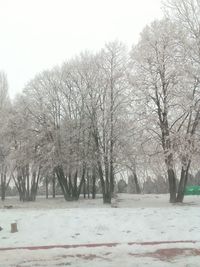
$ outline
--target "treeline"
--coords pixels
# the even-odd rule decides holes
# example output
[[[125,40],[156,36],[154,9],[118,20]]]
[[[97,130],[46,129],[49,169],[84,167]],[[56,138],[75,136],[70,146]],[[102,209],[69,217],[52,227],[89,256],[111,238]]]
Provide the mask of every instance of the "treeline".
[[[128,51],[122,43],[116,41],[108,44],[100,51],[96,53],[85,52],[59,66],[36,75],[25,87],[22,94],[18,96],[11,105],[8,96],[8,88],[5,74],[1,73],[0,78],[0,139],[1,195],[4,200],[6,189],[11,181],[15,184],[21,200],[35,200],[41,179],[48,177],[57,181],[66,200],[77,200],[89,181],[92,181],[94,198],[96,185],[100,181],[104,203],[110,203],[115,189],[115,180],[117,176],[127,171],[135,177],[135,182],[138,193],[140,190],[137,176],[148,175],[149,172],[167,176],[170,195],[170,202],[183,202],[184,190],[187,183],[189,170],[195,168],[199,154],[200,80],[200,5],[199,0],[177,0],[168,2],[165,8],[170,11],[171,15],[153,23],[142,31],[138,44]]]

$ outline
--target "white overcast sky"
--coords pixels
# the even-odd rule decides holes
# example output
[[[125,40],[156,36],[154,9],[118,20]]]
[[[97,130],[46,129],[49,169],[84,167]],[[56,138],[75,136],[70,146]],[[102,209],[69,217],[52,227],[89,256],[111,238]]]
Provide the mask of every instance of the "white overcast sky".
[[[138,40],[139,34],[145,25],[149,23],[153,20],[162,16],[161,7],[161,0],[0,0],[0,70],[4,70],[7,74],[10,94],[12,99],[16,93],[21,91],[27,82],[39,72],[61,63],[67,59],[72,57],[82,51],[87,50],[95,51],[103,47],[106,42],[112,41],[117,39],[126,43],[129,47]]]

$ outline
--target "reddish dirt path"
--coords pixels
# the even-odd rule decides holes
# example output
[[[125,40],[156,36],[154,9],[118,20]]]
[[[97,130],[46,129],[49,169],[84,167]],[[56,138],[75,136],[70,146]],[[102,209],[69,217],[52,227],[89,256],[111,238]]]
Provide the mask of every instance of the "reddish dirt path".
[[[188,248],[164,248],[162,249],[157,249],[157,250],[153,252],[137,253],[128,253],[129,256],[138,257],[142,258],[145,257],[152,258],[165,262],[169,262],[173,261],[176,257],[199,256],[200,256],[200,249]],[[107,252],[109,253],[105,253],[101,256],[96,255],[96,254],[73,254],[62,255],[62,258],[79,258],[87,260],[91,260],[89,261],[96,259],[108,260],[107,256],[111,254],[111,252]]]
[[[160,241],[142,242],[137,242],[119,243],[102,243],[84,244],[65,245],[57,245],[39,246],[34,246],[16,247],[10,247],[0,248],[0,251],[15,250],[25,249],[30,250],[52,249],[55,248],[64,248],[66,249],[73,248],[88,247],[86,248],[101,247],[105,246],[108,247],[115,247],[118,245],[126,244],[131,246],[132,245],[141,245],[146,246],[151,245],[170,244],[175,244],[184,243],[184,244],[188,243],[192,243],[194,244],[198,242],[199,241],[191,240],[177,240],[173,241]]]
[[[183,256],[181,257],[190,256],[200,256],[200,249],[190,248],[166,248],[162,249],[159,249],[154,252],[136,253],[129,253],[129,255],[136,257],[149,257],[161,260],[162,261],[171,261],[178,256]]]

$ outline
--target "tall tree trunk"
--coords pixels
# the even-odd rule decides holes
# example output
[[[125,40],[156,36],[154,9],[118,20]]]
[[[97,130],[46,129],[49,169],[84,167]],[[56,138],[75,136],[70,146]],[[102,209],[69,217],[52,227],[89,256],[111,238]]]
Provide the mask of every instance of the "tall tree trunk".
[[[114,175],[113,164],[113,160],[110,160],[110,174],[109,172],[110,176],[110,188],[111,196],[114,192]]]
[[[87,174],[87,191],[88,199],[90,199],[90,178],[88,172]]]
[[[5,199],[5,185],[4,178],[4,174],[2,171],[1,176],[1,200],[4,201]]]
[[[45,189],[46,195],[46,199],[48,199],[48,189],[49,181],[47,176],[45,179]]]
[[[55,181],[56,177],[55,176],[55,172],[53,172],[52,186],[52,197],[55,198],[56,194],[55,185]]]
[[[80,196],[83,185],[85,186],[85,177],[86,167],[84,163],[83,166],[83,167],[81,179],[78,189],[78,199],[79,197]],[[87,188],[82,189],[84,190],[84,199],[85,197],[85,193],[86,195],[85,189]]]
[[[137,194],[141,194],[141,190],[140,187],[138,180],[137,175],[136,173],[132,174],[134,175],[134,180],[136,188],[136,192]]]
[[[58,180],[59,183],[65,199],[67,201],[71,200],[69,189],[69,187],[66,179],[64,173],[63,168],[60,164],[59,166],[55,167],[55,172],[57,176]]]
[[[92,172],[92,199],[95,199],[96,195],[96,176],[95,167],[93,167]]]
[[[104,204],[111,204],[111,192],[107,191],[106,192],[103,197],[103,200]]]
[[[188,164],[187,164],[186,168],[183,168],[182,166],[181,172],[181,176],[178,188],[178,191],[176,201],[179,202],[183,202],[184,196],[185,187],[186,187],[188,179],[188,174],[190,166],[190,162],[191,164],[190,160]]]
[[[27,187],[26,194],[26,200],[30,201],[31,200],[30,197],[30,184],[29,169],[29,164],[27,164],[25,169],[26,173],[27,183],[26,182]]]
[[[72,200],[73,190],[73,184],[72,183],[71,170],[68,175],[68,182],[69,180],[68,187],[68,192],[69,192],[68,196],[68,200]]]
[[[84,200],[86,197],[86,181],[84,177],[84,183],[83,188]]]
[[[167,173],[168,173],[169,188],[170,196],[170,203],[175,203],[176,201],[176,179],[175,174],[173,169],[168,169]]]
[[[3,185],[1,188],[1,200],[4,201],[5,201],[5,190]]]
[[[109,166],[106,166],[107,158],[105,161],[105,154],[104,156],[105,174],[105,181],[104,179],[104,175],[102,166],[101,161],[101,156],[100,158],[101,152],[100,154],[99,144],[98,135],[95,128],[95,132],[93,134],[94,139],[96,146],[97,160],[97,164],[98,172],[101,184],[103,199],[103,203],[105,204],[109,203],[110,205],[111,201],[110,186],[108,179],[108,175],[107,174],[108,172],[107,167]]]
[[[103,203],[105,204],[109,203],[110,205],[111,201],[111,194],[110,194],[107,186],[108,186],[106,182],[104,180],[103,175],[103,171],[101,165],[101,164],[98,160],[97,164],[98,162],[98,169],[101,185],[103,197]]]
[[[5,199],[5,190],[6,190],[5,186],[4,177],[4,173],[1,173],[1,200],[4,201]]]
[[[77,181],[78,175],[78,170],[76,170],[74,177],[74,182],[72,188],[72,199],[74,200],[78,200],[78,196],[79,198],[78,193]]]

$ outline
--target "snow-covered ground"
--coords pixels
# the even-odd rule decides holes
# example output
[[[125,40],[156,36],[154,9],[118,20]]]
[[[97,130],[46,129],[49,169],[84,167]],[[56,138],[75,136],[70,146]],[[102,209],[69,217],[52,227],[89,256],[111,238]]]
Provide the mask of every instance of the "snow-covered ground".
[[[79,244],[108,243],[116,242],[121,244],[114,247],[106,247],[106,246],[91,248],[57,248],[45,250],[35,250],[37,251],[24,250],[0,251],[0,267],[15,266],[64,266],[68,265],[75,266],[146,266],[172,266],[200,266],[200,255],[193,254],[183,257],[176,257],[167,262],[167,258],[163,261],[153,257],[139,257],[134,254],[154,251],[164,248],[185,248],[200,249],[200,197],[185,197],[185,204],[174,205],[168,204],[168,195],[127,195],[123,194],[118,196],[117,201],[111,206],[102,204],[102,199],[90,200],[81,200],[77,202],[65,202],[61,197],[55,200],[39,198],[35,203],[21,203],[17,200],[12,198],[5,201],[5,203],[1,203],[0,216],[0,225],[3,229],[0,233],[0,248],[16,247]],[[133,242],[168,241],[179,241],[181,240],[189,240],[196,241],[196,243],[161,244],[144,246],[135,244],[130,246],[126,243]],[[10,223],[17,222],[19,232],[15,233],[10,233]],[[7,209],[3,207],[13,205],[13,209]]]

